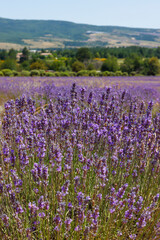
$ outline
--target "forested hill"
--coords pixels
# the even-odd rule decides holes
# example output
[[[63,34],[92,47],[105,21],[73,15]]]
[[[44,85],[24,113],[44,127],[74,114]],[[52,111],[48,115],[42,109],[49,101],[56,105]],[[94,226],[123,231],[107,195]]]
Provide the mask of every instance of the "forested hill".
[[[17,48],[23,47],[24,45],[33,48],[53,48],[74,47],[89,46],[87,47],[100,46],[106,47],[117,46],[129,46],[134,45],[150,47],[155,47],[160,45],[160,29],[151,29],[133,28],[113,26],[99,26],[84,24],[78,24],[70,22],[65,21],[45,20],[14,20],[10,19],[0,18],[0,48],[8,48],[9,46]]]

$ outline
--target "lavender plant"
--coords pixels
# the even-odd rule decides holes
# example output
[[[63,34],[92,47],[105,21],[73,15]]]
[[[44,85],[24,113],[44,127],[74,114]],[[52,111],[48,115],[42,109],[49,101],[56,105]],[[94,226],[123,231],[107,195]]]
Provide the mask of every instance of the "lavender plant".
[[[2,123],[0,166],[0,239],[7,239],[104,239],[159,239],[160,212],[160,114],[157,110],[153,115],[153,110],[157,101],[142,99],[133,94],[131,89],[120,89],[107,87],[106,89],[93,89],[78,87],[74,83],[71,88],[61,89],[48,85],[39,92],[38,98],[23,95],[15,100],[11,100],[5,103],[5,112]]]

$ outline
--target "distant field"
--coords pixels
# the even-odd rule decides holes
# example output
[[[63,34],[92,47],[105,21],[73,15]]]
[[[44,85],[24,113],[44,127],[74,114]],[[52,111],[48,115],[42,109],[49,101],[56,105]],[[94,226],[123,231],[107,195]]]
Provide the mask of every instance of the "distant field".
[[[23,47],[21,44],[11,43],[4,42],[0,42],[0,49],[4,49],[8,50],[12,48],[16,50],[22,49]]]
[[[142,41],[144,40],[138,41],[132,40],[132,38],[118,37],[116,36],[103,33],[104,34],[100,34],[96,33],[98,34],[91,34],[89,39],[84,41],[78,41],[59,39],[59,41],[56,39],[52,37],[49,40],[42,37],[40,37],[36,39],[22,39],[22,44],[19,44],[7,42],[0,42],[0,49],[9,49],[13,48],[17,50],[21,49],[25,46],[30,48],[33,49],[40,48],[38,49],[58,48],[62,48],[69,47],[69,48],[73,47],[73,48],[85,46],[88,47],[94,47],[98,46],[105,47],[123,47],[123,46],[127,47],[135,45],[137,45],[141,47],[150,47],[154,48],[155,47],[159,47],[160,43],[160,41]]]
[[[64,87],[69,86],[69,87],[75,82],[77,85],[92,88],[98,87],[99,88],[104,88],[108,86],[115,86],[118,88],[125,88],[123,87],[129,88],[131,87],[138,90],[139,89],[147,89],[149,93],[152,89],[158,92],[160,92],[160,76],[140,76],[138,77],[0,77],[0,91],[1,95],[3,92],[3,98],[2,96],[1,101],[8,98],[10,94],[15,95],[15,96],[21,94],[25,92],[33,91],[33,89],[38,91],[44,87],[53,85],[53,84],[58,87]]]
[[[158,90],[160,87],[160,76],[141,76],[125,77],[121,76],[117,77],[118,76],[102,77],[87,77],[83,76],[85,77],[0,77],[0,91],[3,89],[8,89],[12,90],[12,87],[17,87],[17,88],[25,90],[25,86],[27,86],[27,90],[30,87],[38,85],[45,83],[47,84],[53,83],[57,86],[66,86],[71,85],[75,81],[77,85],[93,87],[98,87],[102,88],[106,86],[112,85],[117,85],[120,87],[129,86],[136,87],[141,86],[145,88],[153,88]]]
[[[51,48],[64,48],[64,44],[63,43],[61,39],[61,41],[55,40],[54,39],[51,41],[50,41],[39,39],[37,41],[32,39],[24,39],[23,42],[24,40],[24,44],[28,44],[26,45],[32,48],[38,48],[42,49]]]

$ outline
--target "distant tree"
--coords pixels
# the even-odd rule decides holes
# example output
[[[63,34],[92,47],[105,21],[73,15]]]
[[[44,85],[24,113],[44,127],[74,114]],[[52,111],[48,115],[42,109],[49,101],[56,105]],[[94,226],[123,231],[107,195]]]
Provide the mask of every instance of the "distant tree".
[[[38,69],[46,70],[47,68],[45,62],[41,60],[36,60],[38,61],[34,62],[30,65],[30,69],[33,70],[40,70]]]
[[[45,49],[41,49],[41,53],[46,53],[46,50]]]
[[[9,50],[8,54],[8,58],[16,60],[16,56],[17,52],[16,50],[12,48],[12,49]]]
[[[91,53],[89,49],[84,47],[83,48],[79,48],[76,54],[76,58],[80,61],[83,62],[87,60],[91,59]]]
[[[126,73],[131,74],[133,72],[137,73],[141,73],[143,66],[143,62],[141,57],[136,54],[131,54],[129,57],[125,58],[124,62],[121,64],[120,68],[122,72],[128,72]]]
[[[1,60],[5,60],[6,59],[8,55],[6,50],[1,50],[0,53],[0,58]]]
[[[27,47],[24,47],[22,51],[22,55],[20,59],[20,63],[25,62],[23,61],[28,61],[29,59],[29,49],[28,51]]]
[[[144,63],[144,67],[143,74],[148,75],[156,75],[160,73],[160,65],[159,61],[157,57],[151,57],[153,58],[145,59],[143,65]]]
[[[94,64],[93,63],[89,63],[87,67],[87,70],[95,70]]]
[[[20,64],[20,68],[24,70],[30,70],[30,62],[29,61],[25,61]]]
[[[159,58],[160,58],[160,47],[158,47],[155,51],[155,56]]]
[[[64,62],[65,61],[60,61],[56,60],[54,61],[50,64],[49,64],[48,68],[51,70],[56,71],[65,71],[66,70],[66,66]]]
[[[102,73],[104,71],[109,71],[114,72],[118,70],[119,68],[117,58],[113,56],[109,56],[103,64],[102,63],[101,69]]]
[[[134,56],[132,61],[133,63],[133,71],[136,71],[134,72],[140,73],[142,69],[142,66],[143,62],[141,57],[137,55],[132,55]]]
[[[126,57],[124,61],[120,66],[120,68],[122,72],[127,72],[129,75],[133,70],[134,68],[132,58],[128,57],[127,58]]]
[[[72,68],[68,65],[67,67],[64,62],[60,67],[59,70],[61,72],[65,72],[72,71]]]
[[[79,61],[75,61],[72,65],[72,71],[77,72],[78,72],[85,69],[85,67],[83,63]]]
[[[2,68],[0,69],[5,69],[16,70],[17,69],[17,65],[15,60],[13,59],[8,59],[10,58],[7,59],[2,63],[0,67]]]
[[[95,55],[96,58],[100,58],[100,56],[99,52],[96,52]]]

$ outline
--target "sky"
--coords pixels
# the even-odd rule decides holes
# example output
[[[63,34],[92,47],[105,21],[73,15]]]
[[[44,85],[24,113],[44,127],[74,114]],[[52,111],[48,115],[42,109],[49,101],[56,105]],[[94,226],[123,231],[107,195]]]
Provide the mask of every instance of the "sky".
[[[62,20],[69,21],[77,23],[82,23],[96,25],[105,25],[133,27],[146,28],[160,28],[160,0],[78,0],[80,1],[72,0],[2,0],[0,4],[0,17],[14,19],[32,19],[55,20]]]

